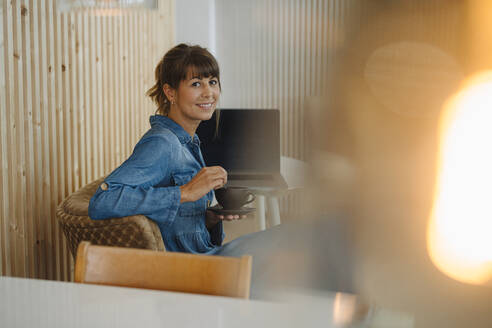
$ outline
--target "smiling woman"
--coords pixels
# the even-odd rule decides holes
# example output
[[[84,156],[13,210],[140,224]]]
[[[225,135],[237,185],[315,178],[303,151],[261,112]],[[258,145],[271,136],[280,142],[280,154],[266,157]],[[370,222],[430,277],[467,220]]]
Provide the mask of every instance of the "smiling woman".
[[[156,114],[150,118],[151,128],[136,145],[132,154],[123,164],[107,176],[92,198],[89,207],[89,216],[96,220],[140,214],[145,215],[158,224],[167,250],[195,253],[216,253],[224,238],[222,220],[240,219],[239,215],[219,215],[206,210],[213,198],[213,190],[223,186],[227,181],[227,172],[220,166],[206,167],[200,149],[200,144],[195,132],[200,122],[211,118],[220,96],[220,75],[217,60],[203,47],[180,44],[167,52],[158,64],[155,71],[156,83],[147,93],[158,106]]]
[[[147,93],[154,101],[158,106],[157,114],[167,116],[179,92],[180,87],[185,88],[189,86],[197,87],[201,85],[200,81],[204,78],[214,80],[213,85],[218,86],[217,94],[214,95],[218,101],[220,89],[220,73],[219,66],[216,60],[210,52],[199,46],[189,46],[185,44],[180,44],[168,51],[158,64],[155,71],[155,75],[156,83]]]
[[[171,108],[176,108],[176,110],[170,110],[168,117],[183,126],[188,133],[193,134],[201,121],[210,119],[215,109],[220,93],[220,88],[218,84],[218,78],[214,77],[205,77],[195,76],[193,71],[190,67],[186,78],[179,86],[177,90],[172,88],[169,84],[165,84],[163,89],[168,99],[171,99]]]

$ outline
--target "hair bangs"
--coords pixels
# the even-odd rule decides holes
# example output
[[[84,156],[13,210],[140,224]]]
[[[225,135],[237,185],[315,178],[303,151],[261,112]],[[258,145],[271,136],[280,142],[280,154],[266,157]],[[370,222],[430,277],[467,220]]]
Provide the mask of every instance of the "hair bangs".
[[[219,68],[217,62],[212,58],[207,57],[203,56],[190,56],[190,60],[186,63],[188,68],[186,73],[191,75],[191,77],[206,78],[211,77],[215,77],[220,79],[219,72]]]

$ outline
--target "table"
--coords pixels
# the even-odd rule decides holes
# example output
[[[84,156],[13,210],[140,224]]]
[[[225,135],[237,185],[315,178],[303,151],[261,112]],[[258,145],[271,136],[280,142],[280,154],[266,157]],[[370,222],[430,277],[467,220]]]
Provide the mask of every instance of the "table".
[[[252,190],[256,197],[256,215],[260,230],[266,230],[266,218],[267,207],[269,211],[269,221],[270,227],[277,225],[281,223],[280,214],[279,203],[278,199],[289,192],[304,188],[309,171],[309,167],[307,163],[291,157],[281,156],[281,173],[287,183],[287,189],[263,188],[253,188]]]
[[[120,328],[129,327],[232,327],[336,327],[341,323],[356,322],[358,327],[377,327],[367,324],[377,319],[370,311],[365,311],[363,317],[357,304],[355,295],[334,293],[320,297],[316,296],[295,297],[295,302],[272,302],[170,292],[81,284],[42,280],[5,277],[0,277],[0,327],[66,328],[77,327],[116,327]],[[390,326],[397,328],[412,327],[406,324]]]

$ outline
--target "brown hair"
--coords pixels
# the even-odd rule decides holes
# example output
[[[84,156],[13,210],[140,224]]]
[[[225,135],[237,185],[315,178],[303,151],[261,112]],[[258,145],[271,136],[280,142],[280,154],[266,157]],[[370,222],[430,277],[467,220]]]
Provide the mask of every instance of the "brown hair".
[[[180,82],[186,79],[188,71],[191,69],[191,73],[199,78],[208,77],[215,77],[218,79],[220,88],[220,75],[218,63],[212,54],[208,50],[197,45],[189,45],[181,43],[168,51],[160,61],[155,70],[155,75],[156,83],[146,93],[158,105],[157,113],[166,116],[168,115],[170,108],[170,103],[163,90],[163,87],[166,83],[174,89],[178,88]]]

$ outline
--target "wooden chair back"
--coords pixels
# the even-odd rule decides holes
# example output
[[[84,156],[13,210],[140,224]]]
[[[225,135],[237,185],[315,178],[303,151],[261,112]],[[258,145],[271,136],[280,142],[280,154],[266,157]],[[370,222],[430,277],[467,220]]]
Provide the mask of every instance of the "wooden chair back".
[[[167,252],[128,248],[92,245],[88,242],[81,242],[77,251],[75,270],[75,282],[162,290],[225,296],[249,299],[252,262],[252,257],[247,255],[240,258]]]

